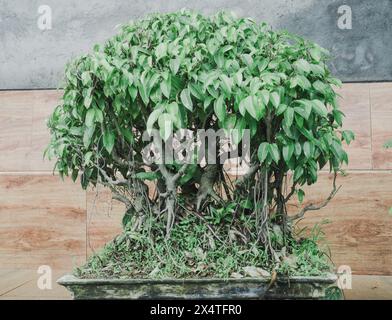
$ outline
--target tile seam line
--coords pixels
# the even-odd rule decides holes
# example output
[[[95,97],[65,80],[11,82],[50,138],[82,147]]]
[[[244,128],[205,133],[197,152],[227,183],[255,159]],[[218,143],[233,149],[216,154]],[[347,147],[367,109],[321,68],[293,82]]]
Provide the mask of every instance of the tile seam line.
[[[44,87],[40,88],[0,88],[0,92],[13,91],[43,91],[48,90],[53,91],[64,90],[64,88],[58,87],[60,88],[52,87]],[[359,84],[386,83],[392,83],[392,79],[384,79],[380,80],[354,80],[342,81],[343,84]]]
[[[10,293],[15,290],[19,288],[32,281],[34,280],[32,279],[30,279],[25,282],[11,289],[0,294],[0,297],[4,296],[9,293]]]
[[[58,172],[53,174],[51,171],[0,171],[0,176],[3,175],[44,175],[59,176]],[[385,168],[387,169],[344,169],[344,171],[350,173],[350,172],[355,173],[385,173],[392,172],[392,169],[391,169]],[[330,173],[327,171],[321,170],[320,173]]]

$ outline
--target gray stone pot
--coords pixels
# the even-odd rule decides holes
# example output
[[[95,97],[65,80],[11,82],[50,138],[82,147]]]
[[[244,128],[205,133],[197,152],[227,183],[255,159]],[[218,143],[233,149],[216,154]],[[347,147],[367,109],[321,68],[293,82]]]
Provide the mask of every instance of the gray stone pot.
[[[335,283],[337,279],[336,275],[330,274],[331,275],[320,277],[293,277],[289,279],[279,279],[270,287],[270,279],[264,278],[218,279],[164,279],[160,280],[140,279],[80,279],[72,275],[65,275],[56,282],[66,287],[72,294],[75,299],[321,299],[325,298],[327,288]]]

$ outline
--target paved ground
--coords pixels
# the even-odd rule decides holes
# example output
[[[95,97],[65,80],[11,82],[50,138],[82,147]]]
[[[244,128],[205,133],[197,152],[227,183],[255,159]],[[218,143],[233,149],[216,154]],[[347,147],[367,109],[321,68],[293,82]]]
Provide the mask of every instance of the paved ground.
[[[0,269],[0,300],[25,299],[71,299],[71,297],[67,290],[55,283],[55,280],[68,271],[53,273],[52,290],[40,290],[37,285],[38,275],[35,270],[12,270]],[[345,295],[346,299],[392,299],[392,276],[379,276],[357,275],[353,277],[351,290],[345,290]]]

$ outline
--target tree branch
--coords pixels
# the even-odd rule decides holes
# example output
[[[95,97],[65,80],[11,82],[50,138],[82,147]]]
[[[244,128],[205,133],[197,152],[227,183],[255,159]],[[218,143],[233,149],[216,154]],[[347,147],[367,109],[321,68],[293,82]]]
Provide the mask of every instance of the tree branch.
[[[299,219],[303,217],[307,211],[312,211],[319,210],[323,208],[331,201],[342,186],[336,187],[336,182],[337,174],[335,171],[334,175],[333,184],[333,188],[330,194],[324,202],[323,202],[319,205],[315,205],[311,203],[303,208],[300,212],[293,216],[289,217],[289,221],[291,221]]]
[[[295,192],[296,190],[295,188],[297,184],[297,182],[294,182],[292,186],[291,185],[291,189],[287,196],[285,197],[284,202],[286,203],[291,197]]]
[[[119,186],[129,186],[129,181],[125,179],[118,180],[114,180],[110,177],[107,174],[103,169],[98,166],[96,166],[99,171],[101,174],[109,184]]]

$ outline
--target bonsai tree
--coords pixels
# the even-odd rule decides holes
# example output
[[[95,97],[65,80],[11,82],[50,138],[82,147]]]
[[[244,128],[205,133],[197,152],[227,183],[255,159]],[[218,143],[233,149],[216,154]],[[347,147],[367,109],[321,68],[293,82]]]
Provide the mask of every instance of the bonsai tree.
[[[168,14],[157,14],[123,26],[121,32],[106,42],[104,46],[95,45],[94,51],[75,60],[66,67],[63,99],[48,122],[52,138],[46,154],[57,159],[56,169],[62,177],[70,175],[75,181],[80,173],[82,187],[101,185],[111,189],[114,199],[125,204],[124,231],[103,252],[94,257],[80,273],[102,272],[107,275],[126,274],[133,276],[241,276],[262,270],[314,274],[327,270],[329,265],[317,247],[316,238],[305,239],[296,235],[294,225],[307,212],[324,207],[337,192],[336,175],[342,163],[349,161],[341,143],[353,140],[353,132],[341,130],[343,114],[339,109],[334,87],[341,84],[331,74],[326,64],[328,52],[314,43],[284,32],[274,32],[264,23],[259,24],[247,18],[238,19],[224,12],[210,17],[187,11]],[[237,177],[230,175],[220,153],[207,159],[206,164],[192,151],[190,161],[165,161],[165,148],[173,143],[172,132],[181,129],[195,132],[199,129],[230,132],[230,145],[238,150],[249,150],[246,173]],[[319,170],[326,166],[334,175],[332,190],[323,203],[306,205],[296,214],[288,215],[286,205],[295,194],[302,203],[305,194],[301,186],[315,184]],[[182,136],[177,141],[197,149],[195,139]],[[243,153],[237,156],[245,163]]]

